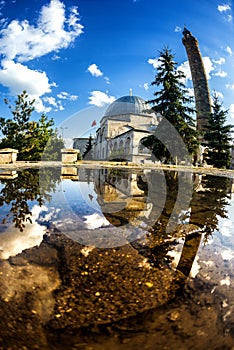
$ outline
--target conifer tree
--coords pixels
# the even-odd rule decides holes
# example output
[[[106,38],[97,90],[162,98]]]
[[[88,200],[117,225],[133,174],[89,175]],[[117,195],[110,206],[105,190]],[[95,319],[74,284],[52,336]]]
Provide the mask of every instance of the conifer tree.
[[[198,134],[195,128],[195,123],[193,117],[195,111],[192,106],[193,98],[189,96],[184,84],[185,74],[177,69],[177,64],[174,60],[174,56],[169,48],[165,48],[159,52],[160,56],[158,62],[157,73],[154,80],[150,85],[159,87],[159,90],[154,93],[155,98],[147,102],[153,105],[152,109],[168,121],[179,133],[190,155],[195,154],[198,146],[198,142],[197,140]],[[151,135],[143,141],[143,145],[151,149],[156,158],[164,162],[172,161],[171,154],[164,144],[154,135]],[[171,139],[176,148],[177,147],[175,139]],[[166,136],[170,139],[170,134]],[[165,134],[168,132],[165,129]]]
[[[229,169],[231,159],[231,155],[230,151],[232,138],[231,134],[233,127],[232,125],[226,125],[228,110],[224,110],[222,104],[219,100],[218,96],[215,92],[212,98],[213,102],[212,107],[212,112],[208,121],[207,129],[204,135],[204,139],[207,143],[203,145],[208,146],[208,154],[207,163],[216,167],[221,168],[225,167]]]
[[[92,159],[92,136],[90,135],[88,142],[87,142],[85,150],[83,154],[83,158],[86,159],[90,159],[88,160]]]

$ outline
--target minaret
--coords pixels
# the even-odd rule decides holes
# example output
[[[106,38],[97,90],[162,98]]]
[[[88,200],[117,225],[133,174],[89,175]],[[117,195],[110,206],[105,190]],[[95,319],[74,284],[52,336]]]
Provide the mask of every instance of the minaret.
[[[192,36],[191,32],[184,28],[182,42],[186,49],[190,67],[192,78],[194,90],[196,107],[197,119],[197,130],[201,132],[205,130],[207,125],[209,116],[211,112],[211,106],[209,89],[204,67],[200,51],[198,46],[198,42],[196,38]]]

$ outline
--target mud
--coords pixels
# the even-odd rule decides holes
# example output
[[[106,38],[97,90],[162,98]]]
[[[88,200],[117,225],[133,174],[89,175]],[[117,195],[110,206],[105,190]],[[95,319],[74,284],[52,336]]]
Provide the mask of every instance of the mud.
[[[40,246],[29,249],[14,257],[0,262],[0,325],[1,329],[0,342],[0,349],[82,349],[86,350],[131,349],[234,349],[234,319],[231,314],[230,303],[219,288],[214,290],[215,284],[200,278],[188,279],[178,271],[173,271],[166,265],[156,268],[148,263],[143,255],[130,244],[116,249],[107,249],[87,248],[69,239],[61,233],[48,231]]]

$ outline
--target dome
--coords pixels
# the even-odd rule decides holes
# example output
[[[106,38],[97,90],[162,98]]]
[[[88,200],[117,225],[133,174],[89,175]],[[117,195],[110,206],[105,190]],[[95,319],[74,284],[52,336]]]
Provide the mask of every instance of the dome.
[[[124,96],[116,100],[112,103],[110,104],[105,113],[104,116],[109,117],[110,117],[123,114],[141,114],[145,115],[149,113],[146,112],[151,108],[147,104],[142,98],[136,96],[132,96],[128,95],[130,96]]]

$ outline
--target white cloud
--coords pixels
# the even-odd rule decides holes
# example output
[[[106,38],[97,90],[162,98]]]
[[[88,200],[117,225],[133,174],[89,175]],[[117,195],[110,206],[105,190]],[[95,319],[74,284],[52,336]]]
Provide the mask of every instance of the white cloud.
[[[181,32],[182,30],[182,28],[178,26],[176,26],[175,31],[176,32]]]
[[[109,78],[105,76],[104,78],[107,84],[110,84],[110,79]]]
[[[43,101],[46,102],[52,106],[56,107],[57,109],[58,105],[54,97],[45,97],[44,96]]]
[[[76,95],[72,95],[67,92],[63,91],[64,92],[59,92],[61,93],[57,94],[57,96],[59,99],[68,100],[74,101],[78,99],[78,96]]]
[[[24,90],[26,90],[30,99],[35,99],[35,108],[38,113],[45,112],[49,112],[54,106],[61,111],[63,108],[61,102],[53,100],[50,98],[41,97],[47,93],[50,93],[52,87],[56,86],[55,82],[50,83],[46,73],[38,70],[29,69],[26,65],[22,63],[42,56],[51,52],[55,51],[56,55],[52,59],[59,59],[57,53],[60,49],[68,47],[82,32],[83,26],[79,23],[78,12],[76,7],[71,8],[67,18],[65,15],[65,5],[59,0],[51,0],[49,4],[45,5],[41,8],[37,22],[34,26],[26,20],[20,21],[14,20],[4,26],[0,33],[0,50],[1,54],[4,58],[1,63],[0,76],[0,83],[9,89],[11,94],[16,95],[20,94]],[[73,100],[77,99],[76,95],[68,95],[66,99]],[[44,106],[45,101],[49,106]]]
[[[0,11],[3,9],[6,4],[6,0],[1,0],[0,3]],[[0,14],[2,14],[1,11]],[[4,19],[3,18],[3,20],[4,20]]]
[[[227,4],[218,5],[218,11],[222,14],[223,14],[225,19],[227,22],[231,22],[233,18],[232,16],[233,15],[229,13],[232,9],[230,5],[230,4],[227,3]]]
[[[86,228],[89,229],[93,230],[102,227],[111,225],[110,224],[110,222],[103,216],[98,213],[95,213],[90,215],[84,216],[85,220],[84,225],[85,223]]]
[[[230,115],[233,119],[234,117],[234,104],[231,104],[229,108]]]
[[[203,62],[206,74],[207,79],[210,79],[211,78],[210,74],[214,69],[211,59],[208,57],[203,57]]]
[[[40,72],[36,70],[32,70],[25,66],[20,63],[16,63],[11,60],[7,60],[2,62],[2,68],[0,71],[0,83],[6,87],[10,90],[11,94],[16,95],[20,94],[25,89],[30,99],[38,100],[41,96],[47,93],[51,92],[51,87],[55,85],[50,83],[49,84],[49,80],[45,72]],[[40,112],[49,111],[43,109],[43,104],[38,101],[35,105],[36,111],[40,113]]]
[[[109,96],[105,93],[100,91],[93,91],[92,90],[91,95],[89,98],[90,101],[89,104],[94,105],[98,107],[102,107],[106,104],[110,104],[110,103],[114,102],[115,98],[114,96]]]
[[[63,3],[58,0],[51,0],[49,4],[43,6],[40,12],[39,18],[36,25],[32,25],[26,20],[22,21],[14,20],[9,23],[8,26],[0,31],[0,52],[9,60],[15,59],[19,62],[28,61],[44,55],[54,51],[57,51],[63,48],[67,48],[83,31],[83,27],[79,22],[78,13],[74,11],[74,7],[67,20],[65,16],[65,7]]]
[[[231,10],[231,8],[229,4],[225,4],[221,5],[218,5],[218,11],[222,13],[223,12],[227,12],[225,11]]]
[[[54,54],[51,59],[54,61],[56,61],[60,59],[62,57],[58,56],[60,55]]]
[[[233,55],[233,51],[232,50],[228,45],[225,50],[231,57]]]
[[[30,69],[26,66],[20,63],[16,63],[13,61],[3,61],[2,64],[3,67],[0,71],[0,83],[5,86],[8,87],[12,95],[16,95],[20,94],[24,90],[26,90],[30,100],[36,99],[34,104],[35,110],[39,113],[48,113],[53,109],[62,111],[64,109],[61,102],[50,96],[42,97],[44,94],[52,92],[50,88],[57,85],[53,83],[49,83],[46,73]],[[79,97],[75,95],[70,95],[69,93],[63,92],[56,96],[61,99],[65,99],[73,101]]]
[[[234,84],[226,84],[226,88],[234,90]]]
[[[144,85],[143,86],[146,91],[149,89],[149,84],[148,83],[144,83]]]
[[[221,57],[217,60],[212,60],[213,62],[220,65],[225,64],[226,61],[225,58]]]
[[[61,99],[67,99],[68,95],[68,93],[66,92],[62,92],[58,94],[57,97]]]
[[[49,105],[49,106],[44,107],[47,111],[47,112],[51,110],[52,108],[56,111],[60,111],[64,110],[64,106],[63,108],[62,103],[60,100],[56,100],[54,97],[48,96],[50,97],[43,97],[42,99],[43,103],[45,103]]]
[[[99,68],[98,68],[96,64],[93,64],[88,67],[88,71],[90,72],[92,76],[98,77],[103,75],[103,74]]]
[[[25,227],[22,233],[19,229],[18,229],[12,224],[8,224],[8,231],[4,233],[1,233],[0,238],[0,259],[7,259],[11,256],[14,256],[20,253],[24,250],[35,246],[40,244],[42,240],[46,230],[46,228],[38,224],[37,221],[41,211],[48,210],[45,206],[40,207],[36,205],[31,210],[32,214],[31,219],[33,223],[25,222]]]
[[[16,63],[10,60],[5,60],[7,61],[2,61],[2,65],[3,69],[0,70],[0,83],[5,86],[9,88],[12,94],[18,94],[25,90],[26,90],[28,94],[34,98],[38,97],[46,93],[51,92],[51,86],[54,84],[50,84],[47,76],[45,72],[41,72],[36,70],[32,70],[25,66],[20,63]]]
[[[42,99],[38,98],[36,100],[35,98],[35,102],[34,104],[35,110],[39,113],[47,113],[51,111],[52,109],[52,107],[50,106],[45,106],[43,103]]]
[[[68,99],[72,101],[74,101],[78,99],[78,96],[76,95],[72,95],[70,93]]]
[[[159,59],[155,58],[156,59],[148,59],[148,63],[152,65],[154,65],[152,66],[156,69],[160,66],[160,62]]]
[[[224,70],[220,70],[213,75],[218,76],[222,78],[223,78],[227,76],[227,72],[223,71]]]
[[[178,70],[183,72],[185,76],[185,80],[187,81],[188,80],[192,80],[191,72],[190,68],[189,63],[190,62],[186,61],[182,63],[178,68]]]

